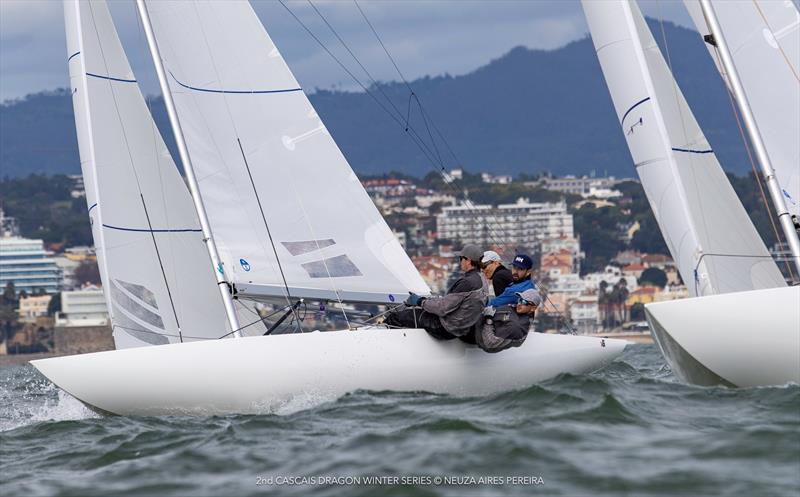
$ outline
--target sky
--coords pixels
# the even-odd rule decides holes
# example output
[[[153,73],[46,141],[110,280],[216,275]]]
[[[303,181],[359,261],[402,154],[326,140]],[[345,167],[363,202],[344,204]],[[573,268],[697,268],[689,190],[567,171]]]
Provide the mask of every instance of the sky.
[[[535,49],[554,49],[585,36],[588,31],[580,4],[575,0],[358,0],[360,4],[408,81],[425,75],[466,74],[520,45]],[[62,2],[58,0],[0,0],[0,101],[20,98],[27,94],[69,86]],[[277,0],[252,0],[251,4],[303,87],[309,92],[319,89],[356,90],[355,84]],[[352,0],[313,0],[314,4],[377,80],[399,80],[395,70]],[[158,93],[158,87],[133,0],[110,0],[111,11],[135,73],[146,95]],[[354,65],[307,0],[289,0],[284,3],[337,55]],[[640,0],[639,5],[645,15],[666,20],[694,29],[681,0]]]

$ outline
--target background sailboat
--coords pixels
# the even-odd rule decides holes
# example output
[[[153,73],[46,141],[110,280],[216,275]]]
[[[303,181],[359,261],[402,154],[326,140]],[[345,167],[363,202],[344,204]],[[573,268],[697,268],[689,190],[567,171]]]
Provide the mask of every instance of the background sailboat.
[[[148,39],[162,84],[192,195],[191,201],[152,124],[103,1],[67,0],[65,6],[70,55],[76,108],[86,109],[76,123],[81,130],[81,153],[86,152],[85,173],[98,176],[91,189],[97,198],[95,236],[104,258],[103,282],[108,288],[127,269],[125,281],[149,289],[154,296],[140,291],[149,313],[175,301],[177,318],[198,319],[209,314],[196,333],[185,324],[165,324],[159,343],[180,341],[190,334],[201,340],[34,361],[34,365],[59,386],[92,407],[119,414],[200,414],[265,412],[297,395],[337,396],[356,389],[413,390],[472,395],[523,387],[565,372],[578,373],[598,368],[622,353],[625,341],[573,336],[535,334],[523,346],[496,356],[458,341],[438,342],[423,330],[374,328],[220,339],[241,333],[237,311],[230,303],[253,299],[299,299],[392,303],[412,292],[426,294],[428,289],[358,181],[247,2],[137,2]],[[166,265],[160,254],[183,238],[187,247],[183,267]],[[114,199],[107,198],[105,186],[118,168],[129,172],[120,176],[128,190],[116,190]],[[175,200],[170,204],[158,204],[144,193],[152,191]],[[111,244],[109,234],[117,231],[136,238]],[[108,219],[124,208],[131,219],[121,217],[113,227]],[[189,290],[179,281],[187,273],[194,275]],[[133,172],[151,179],[147,183],[132,181]],[[137,248],[125,253],[114,251],[126,243]],[[124,96],[129,99],[126,108],[115,104]],[[131,202],[145,198],[147,209]],[[115,330],[119,323],[116,312],[111,316]],[[186,214],[175,221],[173,210]]]
[[[678,377],[686,381],[703,384],[725,383],[738,385],[769,384],[800,381],[800,343],[797,332],[800,322],[797,304],[800,294],[796,288],[789,288],[726,178],[711,148],[693,116],[637,6],[632,2],[594,2],[585,1],[583,5],[603,72],[639,176],[670,251],[692,296],[701,299],[648,305],[646,310],[651,327],[662,351]],[[759,353],[751,353],[756,330]],[[769,314],[769,327],[763,321],[763,314]],[[736,301],[718,300],[731,295]]]

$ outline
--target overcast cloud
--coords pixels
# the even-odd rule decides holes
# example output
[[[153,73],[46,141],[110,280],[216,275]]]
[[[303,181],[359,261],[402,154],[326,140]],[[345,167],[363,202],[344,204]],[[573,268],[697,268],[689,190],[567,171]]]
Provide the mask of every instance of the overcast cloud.
[[[554,49],[586,35],[587,29],[580,5],[577,1],[513,0],[361,0],[360,4],[408,79],[426,75],[463,74],[483,65],[518,45],[541,49]],[[22,97],[26,94],[68,86],[62,3],[57,0],[0,0],[0,100]],[[328,88],[354,89],[354,83],[276,0],[254,0],[252,5],[305,89]],[[380,80],[397,80],[396,73],[351,0],[315,0],[314,4],[337,30],[375,77]],[[157,85],[132,0],[110,1],[112,13],[135,72],[146,94],[157,93]],[[341,59],[353,64],[326,26],[305,0],[292,0],[286,3]],[[681,1],[647,0],[638,2],[645,15],[666,19],[684,26],[692,25]]]

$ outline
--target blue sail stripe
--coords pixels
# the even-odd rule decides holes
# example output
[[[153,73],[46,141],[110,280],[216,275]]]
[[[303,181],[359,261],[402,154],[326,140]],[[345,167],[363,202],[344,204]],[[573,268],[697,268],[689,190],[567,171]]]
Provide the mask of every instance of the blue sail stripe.
[[[75,57],[81,53],[79,50],[78,52],[77,52],[73,54],[68,57],[68,62],[72,60]]]
[[[195,87],[185,84],[176,78],[170,70],[170,74],[177,84],[187,89],[203,92],[227,94],[261,94],[284,93],[302,91],[302,88],[275,89],[273,90],[226,90],[214,89]]]
[[[116,230],[125,231],[135,232],[156,233],[172,233],[195,232],[201,232],[201,229],[193,229],[189,228],[181,229],[157,229],[137,228],[133,228],[121,227],[105,224],[103,224],[103,227]]]
[[[706,150],[700,150],[686,149],[673,147],[671,150],[673,151],[680,152],[690,153],[703,154],[713,153],[713,150],[710,149]]]
[[[132,83],[136,83],[138,81],[134,79],[128,79],[118,78],[91,73],[87,72],[86,75],[89,76],[96,78],[103,79],[120,82]]]
[[[650,97],[647,97],[634,104],[626,111],[621,120],[621,124],[624,124],[624,122],[629,113],[634,109],[641,104],[650,100]]]

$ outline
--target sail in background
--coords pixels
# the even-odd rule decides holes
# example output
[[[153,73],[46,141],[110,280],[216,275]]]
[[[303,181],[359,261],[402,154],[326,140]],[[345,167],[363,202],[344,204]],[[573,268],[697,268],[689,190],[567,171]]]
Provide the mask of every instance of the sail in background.
[[[64,4],[71,86],[82,170],[102,281],[117,348],[171,343],[202,338],[217,338],[229,330],[190,195],[152,119],[124,52],[105,1],[67,0]]]
[[[732,57],[779,183],[783,191],[787,208],[792,215],[800,217],[800,14],[796,5],[790,0],[712,1],[713,7],[731,52]],[[710,33],[698,0],[685,0],[685,4],[699,32],[703,35]],[[707,43],[707,47],[717,67],[727,84],[727,78],[714,46]]]
[[[147,2],[148,8],[203,199],[228,278],[234,281],[241,295],[284,296],[287,288],[293,297],[389,302],[414,292],[428,295],[429,289],[382,218],[247,1],[158,1]]]
[[[625,1],[601,2],[583,0],[583,6],[596,50],[617,114],[638,174],[665,240],[691,295],[698,296],[783,286],[785,282],[727,179],[676,83],[636,4]]]

